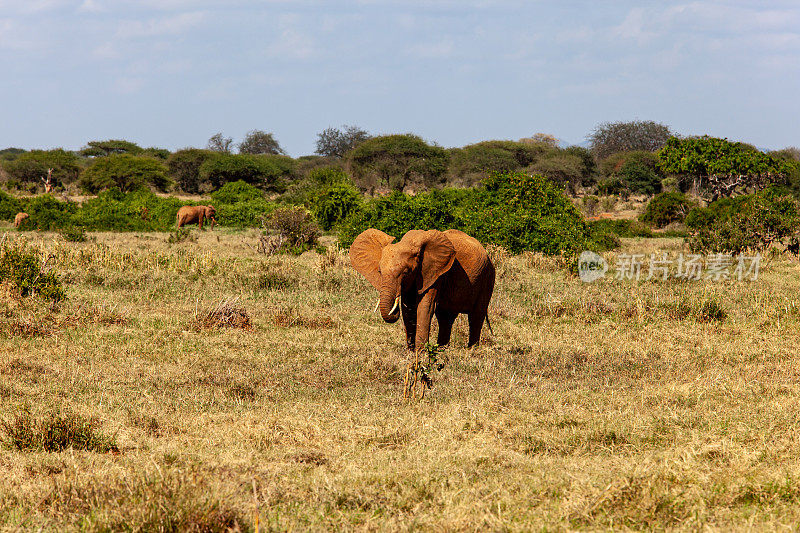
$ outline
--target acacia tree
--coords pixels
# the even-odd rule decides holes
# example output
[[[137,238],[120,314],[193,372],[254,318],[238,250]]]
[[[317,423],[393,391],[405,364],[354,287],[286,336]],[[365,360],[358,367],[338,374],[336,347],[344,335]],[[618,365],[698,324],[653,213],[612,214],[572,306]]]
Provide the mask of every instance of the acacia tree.
[[[615,153],[620,152],[640,150],[654,152],[664,146],[669,138],[674,136],[668,126],[652,121],[633,121],[631,122],[607,122],[599,124],[588,137],[590,142],[592,152],[597,159],[603,159]]]
[[[348,152],[371,137],[368,132],[356,126],[346,125],[341,129],[330,127],[319,133],[316,143],[316,153],[323,156],[342,158]]]
[[[284,155],[285,152],[274,137],[273,133],[268,133],[261,130],[252,130],[246,134],[245,138],[239,145],[239,153],[244,154],[251,154],[256,155],[260,154],[279,155]]]
[[[86,144],[88,145],[79,151],[80,155],[87,157],[97,157],[108,156],[114,154],[124,154],[139,155],[145,150],[138,145],[125,140],[112,139],[103,141],[91,141]]]
[[[231,147],[233,142],[232,138],[224,137],[222,133],[220,132],[210,137],[207,144],[207,149],[213,151],[223,153],[231,153]]]
[[[362,143],[348,154],[348,160],[358,184],[372,193],[378,185],[385,185],[392,189],[401,191],[408,185],[415,182],[421,182],[427,186],[432,186],[447,171],[448,153],[441,147],[429,145],[418,136],[411,134],[377,136]]]
[[[782,182],[797,166],[796,162],[779,159],[745,144],[707,136],[681,139],[673,136],[658,153],[659,167],[665,172],[681,176],[684,180],[692,179],[695,190],[704,190],[711,201],[741,193],[758,191],[773,183]]]

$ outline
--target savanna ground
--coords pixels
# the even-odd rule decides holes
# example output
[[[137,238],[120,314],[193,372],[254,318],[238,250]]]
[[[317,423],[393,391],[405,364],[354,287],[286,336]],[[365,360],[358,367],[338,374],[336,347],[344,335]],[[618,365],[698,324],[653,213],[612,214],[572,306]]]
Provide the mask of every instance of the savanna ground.
[[[256,530],[291,530],[356,530],[793,529],[800,521],[800,387],[797,348],[800,344],[800,265],[786,255],[768,258],[756,282],[602,281],[587,285],[559,268],[554,260],[531,254],[498,260],[500,276],[490,310],[494,335],[484,328],[484,344],[467,351],[465,317],[458,318],[452,346],[441,356],[447,363],[422,401],[401,401],[405,357],[401,324],[386,325],[373,310],[377,294],[349,265],[345,251],[266,258],[255,251],[256,232],[194,231],[197,240],[168,245],[166,234],[93,234],[94,242],[68,243],[55,234],[22,234],[51,255],[48,265],[66,276],[69,299],[55,308],[4,289],[0,317],[0,439],[0,523],[5,529],[86,530]],[[13,428],[27,428],[33,442],[58,418],[74,420],[97,446],[67,446],[60,451],[14,445]],[[204,314],[223,303],[248,311],[250,328],[202,327]],[[624,240],[624,252],[679,251],[681,239]]]

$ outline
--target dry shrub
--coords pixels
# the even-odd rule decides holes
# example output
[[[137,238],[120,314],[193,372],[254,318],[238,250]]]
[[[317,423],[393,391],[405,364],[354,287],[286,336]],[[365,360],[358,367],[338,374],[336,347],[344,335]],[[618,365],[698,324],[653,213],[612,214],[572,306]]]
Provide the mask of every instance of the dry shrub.
[[[299,311],[293,308],[287,308],[276,311],[273,316],[273,324],[283,327],[302,327],[310,329],[329,329],[335,327],[335,324],[331,317],[326,315],[322,316],[306,316],[299,313]]]
[[[534,252],[526,251],[522,255],[526,267],[530,269],[545,272],[555,272],[560,270],[557,259],[545,255],[539,252]]]
[[[502,279],[507,271],[508,262],[510,255],[506,249],[501,246],[493,244],[486,245],[486,249],[488,256],[495,268],[496,274],[496,279]]]
[[[195,321],[197,329],[223,328],[235,328],[249,330],[253,329],[252,323],[249,315],[243,307],[239,307],[234,304],[238,301],[238,297],[231,300],[224,300],[209,310],[202,316],[196,316]]]

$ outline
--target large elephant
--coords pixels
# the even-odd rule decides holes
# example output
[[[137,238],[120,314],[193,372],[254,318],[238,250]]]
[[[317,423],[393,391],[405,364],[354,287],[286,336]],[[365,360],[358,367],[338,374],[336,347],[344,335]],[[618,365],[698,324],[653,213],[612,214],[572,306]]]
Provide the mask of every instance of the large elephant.
[[[197,206],[182,206],[177,213],[177,227],[181,227],[187,224],[198,224],[200,229],[202,230],[204,219],[207,219],[211,221],[211,229],[213,230],[215,223],[216,211],[213,206],[206,206],[201,205]]]
[[[14,227],[18,229],[23,222],[23,221],[29,218],[29,214],[22,212],[20,212],[16,214],[14,221]]]
[[[469,324],[468,347],[478,343],[495,283],[495,269],[484,248],[476,239],[458,230],[430,231],[412,230],[406,233],[398,243],[391,244],[395,238],[377,229],[367,229],[355,239],[350,249],[351,264],[380,292],[379,306],[382,318],[389,323],[396,322],[402,312],[407,346],[412,351],[423,348],[429,339],[432,316],[436,316],[439,327],[437,345],[449,344],[453,324],[458,314],[467,313]]]

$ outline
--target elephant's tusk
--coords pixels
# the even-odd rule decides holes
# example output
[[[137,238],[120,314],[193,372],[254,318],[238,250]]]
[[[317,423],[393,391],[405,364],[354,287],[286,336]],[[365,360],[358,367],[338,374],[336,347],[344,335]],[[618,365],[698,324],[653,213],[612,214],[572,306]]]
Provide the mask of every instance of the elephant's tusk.
[[[380,300],[379,298],[376,303],[376,305],[373,311],[373,313],[377,312],[379,308]]]
[[[400,302],[400,296],[398,296],[395,301],[394,305],[389,313],[389,315],[393,315],[396,309],[397,310],[399,308]]]

